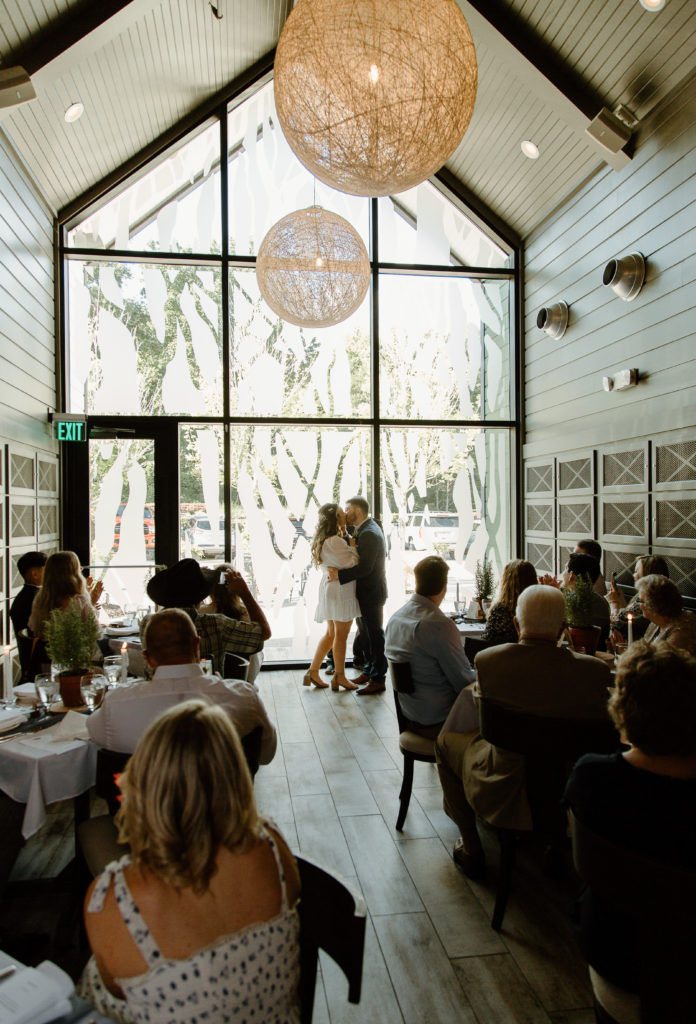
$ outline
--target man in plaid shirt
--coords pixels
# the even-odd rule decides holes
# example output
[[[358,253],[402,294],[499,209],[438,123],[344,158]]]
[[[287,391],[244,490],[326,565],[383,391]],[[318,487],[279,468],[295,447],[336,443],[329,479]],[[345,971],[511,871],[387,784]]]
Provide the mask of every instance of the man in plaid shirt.
[[[147,584],[147,593],[156,604],[164,608],[179,608],[189,615],[200,638],[200,657],[212,659],[214,671],[222,675],[224,671],[224,656],[227,651],[247,656],[260,650],[265,640],[270,639],[271,631],[267,619],[252,595],[246,582],[240,573],[230,570],[225,573],[225,584],[229,592],[240,597],[246,608],[250,621],[237,620],[221,614],[198,614],[197,605],[208,595],[209,585],[197,561],[191,558],[182,560],[171,567],[156,574]]]

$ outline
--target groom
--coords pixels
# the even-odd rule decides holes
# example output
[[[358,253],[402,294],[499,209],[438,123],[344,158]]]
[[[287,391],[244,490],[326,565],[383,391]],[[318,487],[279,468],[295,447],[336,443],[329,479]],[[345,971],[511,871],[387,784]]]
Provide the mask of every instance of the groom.
[[[359,684],[367,684],[357,691],[358,696],[384,692],[387,663],[384,651],[383,610],[387,595],[385,568],[386,547],[383,532],[380,526],[369,514],[369,505],[363,497],[354,497],[347,502],[345,507],[347,524],[353,527],[359,559],[358,564],[353,567],[340,569],[328,568],[329,580],[338,580],[342,584],[356,580],[356,595],[360,607],[361,615],[357,622],[364,653],[365,668],[362,674],[353,681]]]

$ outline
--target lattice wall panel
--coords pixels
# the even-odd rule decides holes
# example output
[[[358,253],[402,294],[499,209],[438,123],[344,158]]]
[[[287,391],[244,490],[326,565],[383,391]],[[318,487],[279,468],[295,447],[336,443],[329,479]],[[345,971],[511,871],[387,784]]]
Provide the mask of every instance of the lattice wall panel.
[[[554,466],[552,461],[546,463],[535,465],[526,465],[525,470],[525,491],[527,495],[553,495],[554,479]]]
[[[686,441],[655,445],[655,486],[662,486],[686,482],[696,483],[696,440],[688,440]]]
[[[660,495],[655,497],[655,520],[654,525],[655,539],[661,542],[667,541],[678,542],[696,542],[696,495],[686,498],[674,498]]]
[[[630,550],[613,550],[605,548],[603,553],[604,557],[604,574],[606,579],[610,579],[612,572],[616,573],[617,584],[628,587],[633,587],[634,583],[633,572],[637,558],[644,554],[644,551]]]
[[[35,489],[35,462],[34,455],[10,449],[9,458],[8,489],[10,493],[33,493]]]
[[[59,525],[59,507],[57,502],[53,501],[40,501],[38,503],[38,532],[39,540],[54,538],[58,537]]]
[[[554,574],[554,546],[553,542],[546,543],[542,541],[529,539],[526,544],[526,558],[535,567],[537,574],[548,573]]]
[[[666,557],[670,573],[670,577],[679,589],[681,594],[691,598],[696,598],[696,557],[686,555],[684,556],[662,552]]]
[[[557,553],[557,574],[560,575],[564,570],[568,561],[570,554],[574,552],[575,547],[575,543],[564,543],[562,542],[558,544]]]
[[[648,517],[647,499],[639,499],[632,501],[625,502],[603,501],[602,506],[602,527],[603,537],[633,537],[647,543]]]
[[[24,544],[36,538],[36,508],[35,501],[23,501],[22,499],[10,498],[9,538],[12,544]]]
[[[37,458],[37,493],[41,495],[57,497],[59,480],[58,475],[58,460],[52,457],[39,454]]]
[[[553,502],[531,502],[526,504],[525,514],[526,532],[547,533],[552,534],[554,529],[554,507]]]
[[[609,452],[602,454],[602,483],[604,488],[633,488],[637,486],[647,487],[647,463],[645,447],[621,451]]]
[[[583,537],[594,537],[593,508],[592,499],[584,501],[571,502],[558,500],[558,533],[563,535],[572,534],[579,540]]]
[[[592,491],[594,483],[593,464],[592,455],[568,460],[558,460],[558,493],[584,491]]]

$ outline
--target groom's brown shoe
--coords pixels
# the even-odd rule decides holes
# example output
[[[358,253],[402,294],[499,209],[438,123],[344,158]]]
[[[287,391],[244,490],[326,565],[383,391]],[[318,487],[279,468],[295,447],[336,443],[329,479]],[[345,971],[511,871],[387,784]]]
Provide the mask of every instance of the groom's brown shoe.
[[[376,694],[381,693],[385,691],[385,685],[370,681],[368,684],[357,691],[357,696]]]
[[[351,680],[358,686],[362,686],[367,683],[370,683],[370,677],[364,673],[363,673]]]

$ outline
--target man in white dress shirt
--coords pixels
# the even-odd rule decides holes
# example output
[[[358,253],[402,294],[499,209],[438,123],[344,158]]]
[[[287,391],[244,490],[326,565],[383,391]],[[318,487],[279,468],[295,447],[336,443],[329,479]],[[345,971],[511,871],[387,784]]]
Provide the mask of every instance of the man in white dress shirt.
[[[201,668],[199,654],[200,640],[189,616],[179,609],[168,609],[152,615],[146,626],[144,642],[144,657],[154,672],[152,680],[140,679],[108,691],[101,707],[88,718],[87,724],[90,737],[94,742],[111,750],[132,753],[146,727],[168,708],[192,698],[205,699],[221,704],[229,713],[241,738],[258,726],[263,726],[260,764],[270,763],[276,751],[277,736],[254,684],[239,680],[224,680],[217,676],[205,676]]]

